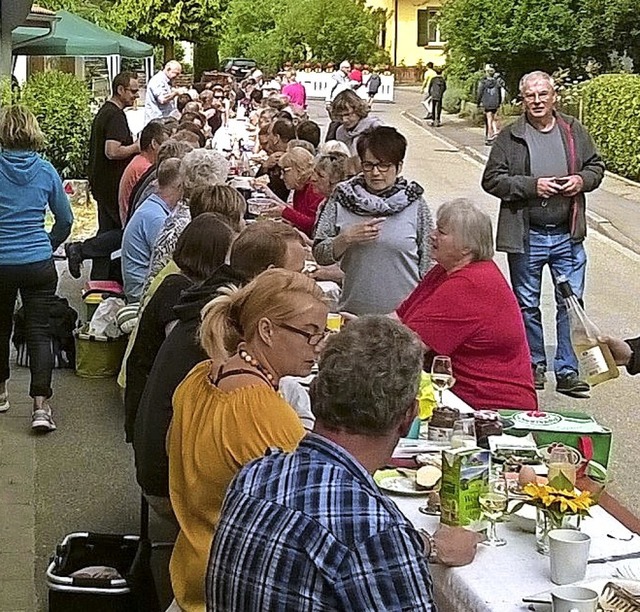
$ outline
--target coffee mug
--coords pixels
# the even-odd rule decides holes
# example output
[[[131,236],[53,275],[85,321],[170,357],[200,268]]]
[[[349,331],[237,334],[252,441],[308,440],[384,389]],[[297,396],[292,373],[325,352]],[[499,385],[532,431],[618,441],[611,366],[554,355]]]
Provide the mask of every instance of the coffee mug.
[[[551,592],[552,602],[552,612],[596,612],[599,596],[597,592],[589,588],[573,586],[563,586],[555,589]]]
[[[560,585],[570,584],[584,579],[585,577],[591,539],[588,535],[578,530],[566,529],[557,529],[549,531],[549,549],[551,582]]]

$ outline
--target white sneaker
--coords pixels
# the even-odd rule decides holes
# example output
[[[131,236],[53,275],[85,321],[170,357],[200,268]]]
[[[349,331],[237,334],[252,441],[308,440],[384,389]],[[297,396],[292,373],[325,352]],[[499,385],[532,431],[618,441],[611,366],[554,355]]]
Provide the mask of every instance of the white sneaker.
[[[6,392],[2,394],[0,394],[0,414],[9,410],[10,406],[8,398],[8,394]]]
[[[48,406],[45,408],[34,410],[32,414],[32,422],[31,426],[33,430],[44,433],[56,430],[56,426],[52,417],[51,408]]]

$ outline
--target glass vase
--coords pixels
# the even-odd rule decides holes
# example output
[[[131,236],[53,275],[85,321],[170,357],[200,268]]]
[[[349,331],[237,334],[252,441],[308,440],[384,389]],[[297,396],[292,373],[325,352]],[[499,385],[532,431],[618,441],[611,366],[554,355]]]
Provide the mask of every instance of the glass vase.
[[[538,552],[545,555],[549,555],[549,542],[548,535],[551,530],[556,529],[571,529],[580,530],[581,516],[576,514],[566,514],[559,517],[555,514],[541,508],[536,508],[536,547]]]

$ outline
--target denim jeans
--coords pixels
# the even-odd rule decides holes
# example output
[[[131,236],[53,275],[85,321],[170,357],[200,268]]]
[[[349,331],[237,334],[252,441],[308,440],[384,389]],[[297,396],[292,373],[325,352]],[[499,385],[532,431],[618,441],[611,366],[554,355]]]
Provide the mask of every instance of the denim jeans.
[[[16,298],[19,290],[24,307],[27,346],[29,354],[31,376],[30,397],[40,396],[49,397],[53,394],[51,387],[53,360],[49,327],[49,316],[56,290],[58,277],[53,259],[34,263],[19,265],[0,265],[0,382],[8,381],[10,373],[9,362],[11,333],[13,328],[13,317]]]
[[[569,233],[535,228],[531,228],[529,235],[528,253],[508,253],[509,270],[512,286],[522,312],[533,366],[547,366],[540,308],[540,298],[543,269],[545,265],[549,266],[554,285],[559,276],[564,275],[568,280],[576,297],[581,301],[583,297],[586,266],[586,254],[582,243],[572,242]],[[570,341],[570,333],[568,315],[563,299],[556,288],[555,292],[556,310],[556,331],[557,345],[554,362],[554,370],[558,378],[578,371],[578,363]]]

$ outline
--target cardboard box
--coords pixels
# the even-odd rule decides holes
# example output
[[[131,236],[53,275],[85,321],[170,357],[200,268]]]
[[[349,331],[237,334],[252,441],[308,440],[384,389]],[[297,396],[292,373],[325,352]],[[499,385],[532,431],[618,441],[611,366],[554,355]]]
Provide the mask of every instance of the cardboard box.
[[[477,448],[460,448],[442,451],[442,476],[440,493],[441,505],[441,522],[451,526],[466,526],[480,519],[481,512],[479,502],[479,495],[487,489],[490,471],[490,451]]]

